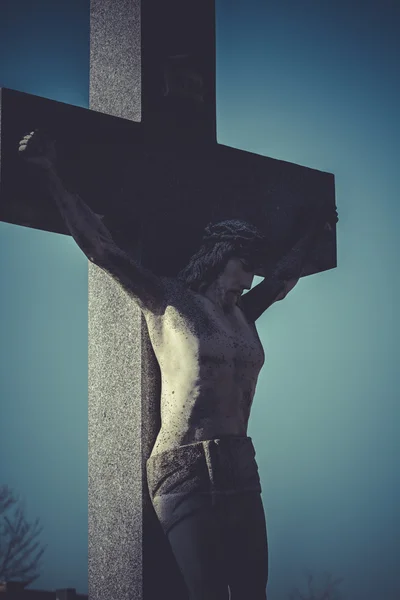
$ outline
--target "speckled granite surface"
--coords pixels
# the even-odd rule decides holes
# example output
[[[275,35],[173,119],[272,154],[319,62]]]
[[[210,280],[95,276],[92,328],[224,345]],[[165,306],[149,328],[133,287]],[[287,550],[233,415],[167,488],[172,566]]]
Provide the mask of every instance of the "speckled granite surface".
[[[89,458],[89,596],[91,600],[141,598],[142,582],[142,555],[140,551],[143,531],[142,505],[141,450],[142,429],[141,410],[141,313],[114,281],[96,267],[89,263]]]
[[[140,61],[141,29],[140,24],[141,0],[90,0],[90,86],[89,90],[90,108],[107,114],[135,121],[141,121],[141,66]]]
[[[142,549],[143,527],[142,430],[141,360],[142,318],[139,310],[111,278],[89,263],[89,542],[88,580],[90,600],[123,600],[143,598],[143,560]],[[141,120],[140,44],[140,0],[90,0],[90,109],[131,120]]]

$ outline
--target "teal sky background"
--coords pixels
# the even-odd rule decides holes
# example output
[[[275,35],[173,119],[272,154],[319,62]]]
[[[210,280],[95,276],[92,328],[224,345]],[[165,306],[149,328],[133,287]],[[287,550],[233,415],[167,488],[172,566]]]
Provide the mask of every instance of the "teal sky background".
[[[398,73],[400,4],[393,1],[369,2],[290,0],[217,0],[217,119],[219,143],[335,173],[338,212],[338,269],[303,279],[285,300],[276,304],[261,317],[258,328],[267,355],[259,380],[249,431],[255,443],[262,482],[270,545],[270,600],[284,600],[295,585],[303,589],[306,569],[320,578],[325,571],[345,578],[340,588],[345,600],[400,600],[400,553],[399,394],[400,380],[397,306],[400,295],[398,271],[399,81]],[[25,498],[28,516],[39,516],[44,527],[42,539],[47,545],[42,575],[32,587],[47,589],[70,587],[87,592],[87,260],[70,238],[0,223],[0,405],[0,483],[7,483]],[[0,4],[0,85],[76,105],[88,107],[89,39],[89,0],[2,0]]]

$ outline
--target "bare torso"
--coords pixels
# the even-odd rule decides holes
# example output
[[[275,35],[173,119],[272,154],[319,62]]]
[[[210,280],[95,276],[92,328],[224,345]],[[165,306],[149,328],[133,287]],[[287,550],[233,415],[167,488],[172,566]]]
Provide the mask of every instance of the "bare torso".
[[[177,446],[228,435],[246,435],[251,406],[259,373],[264,362],[264,352],[254,324],[249,323],[237,305],[230,314],[226,314],[205,296],[191,291],[179,282],[170,279],[167,306],[163,315],[145,314],[150,338],[161,372],[161,428],[153,449],[152,455]]]

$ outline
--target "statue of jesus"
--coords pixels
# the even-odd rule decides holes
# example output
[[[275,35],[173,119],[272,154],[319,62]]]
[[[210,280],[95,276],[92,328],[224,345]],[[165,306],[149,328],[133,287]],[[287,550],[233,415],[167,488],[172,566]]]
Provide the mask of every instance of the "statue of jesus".
[[[248,434],[248,423],[259,374],[264,362],[264,352],[254,323],[274,302],[282,300],[298,282],[307,257],[323,227],[337,222],[337,214],[325,209],[318,212],[296,244],[279,262],[271,275],[252,289],[254,275],[264,275],[266,240],[253,224],[235,219],[208,224],[201,247],[176,278],[158,276],[140,265],[114,243],[112,236],[99,217],[78,196],[67,192],[56,171],[54,146],[37,131],[26,135],[20,142],[19,154],[44,172],[48,187],[71,234],[88,259],[116,280],[142,311],[161,374],[161,427],[147,463],[148,488],[155,511],[171,547],[192,600],[265,600],[268,575],[268,553],[266,523],[261,496],[260,480],[252,441]]]

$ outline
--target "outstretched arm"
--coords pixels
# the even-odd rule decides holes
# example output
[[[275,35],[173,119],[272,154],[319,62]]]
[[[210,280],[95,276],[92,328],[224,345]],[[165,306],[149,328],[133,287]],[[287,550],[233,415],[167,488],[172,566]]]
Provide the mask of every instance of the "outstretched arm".
[[[47,175],[47,182],[52,196],[55,200],[68,229],[78,245],[91,262],[110,274],[135,301],[144,312],[158,312],[162,307],[165,300],[165,292],[161,280],[154,274],[138,264],[125,252],[115,244],[109,231],[104,225],[101,220],[83,201],[79,196],[67,192],[55,171],[49,171]]]
[[[255,322],[271,305],[277,301],[284,299],[289,292],[298,283],[299,278],[286,281],[275,279],[266,278],[240,298],[239,305],[246,317],[251,322]]]
[[[312,219],[308,223],[306,230],[298,239],[292,248],[280,259],[269,277],[265,279],[246,294],[240,298],[240,305],[248,320],[254,322],[275,302],[284,299],[287,295],[295,286],[298,282],[302,273],[309,255],[313,248],[317,238],[325,226],[331,227],[332,223],[338,221],[337,212],[333,214],[331,210],[323,208],[313,215]]]
[[[115,244],[110,233],[101,220],[79,196],[71,193],[66,190],[57,173],[54,166],[54,146],[40,138],[38,132],[32,132],[20,142],[20,155],[25,157],[28,161],[42,168],[48,188],[70,233],[89,260],[111,275],[136,302],[144,312],[158,312],[163,308],[165,301],[165,290],[160,278],[138,264],[126,253]]]

